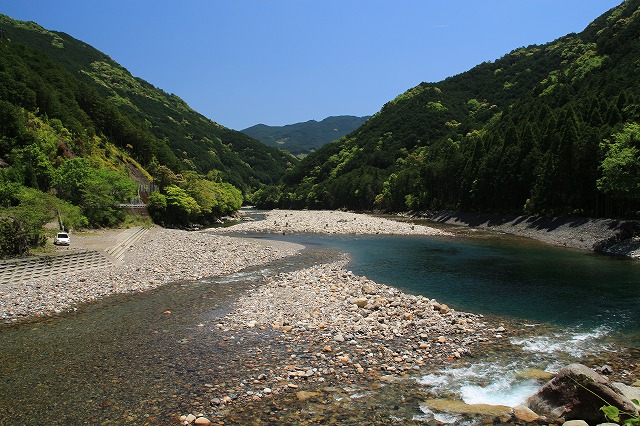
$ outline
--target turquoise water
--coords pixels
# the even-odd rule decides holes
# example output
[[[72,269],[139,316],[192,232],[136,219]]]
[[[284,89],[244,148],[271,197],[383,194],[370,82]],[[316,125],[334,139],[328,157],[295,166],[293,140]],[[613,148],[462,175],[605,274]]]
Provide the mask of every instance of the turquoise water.
[[[528,239],[479,232],[471,236],[444,238],[404,236],[355,236],[285,235],[276,238],[319,247],[336,247],[349,253],[352,259],[349,268],[355,273],[408,292],[436,299],[458,310],[492,315],[513,320],[507,326],[511,348],[495,354],[487,353],[461,364],[439,371],[428,373],[416,380],[416,388],[429,393],[434,397],[452,396],[470,404],[483,403],[515,406],[522,403],[542,385],[538,381],[519,378],[516,373],[530,368],[543,369],[553,372],[573,362],[601,365],[618,356],[620,347],[640,348],[640,261],[550,246]],[[461,418],[450,418],[424,409],[424,414],[413,418],[452,423],[461,422]],[[530,330],[519,337],[517,329]]]
[[[341,236],[289,235],[276,237],[303,244],[336,247],[351,254],[352,260],[349,268],[355,273],[409,292],[436,299],[458,310],[505,316],[533,323],[547,323],[581,331],[606,329],[638,337],[640,333],[640,261],[555,247],[516,237],[482,234],[477,237],[438,238],[409,236]]]

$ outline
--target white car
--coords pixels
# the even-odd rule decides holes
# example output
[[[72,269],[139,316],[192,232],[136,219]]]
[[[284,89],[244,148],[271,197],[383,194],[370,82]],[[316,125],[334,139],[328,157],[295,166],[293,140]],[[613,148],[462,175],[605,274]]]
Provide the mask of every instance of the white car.
[[[62,232],[58,232],[54,238],[54,244],[57,245],[70,245],[70,238],[68,234],[69,233]]]

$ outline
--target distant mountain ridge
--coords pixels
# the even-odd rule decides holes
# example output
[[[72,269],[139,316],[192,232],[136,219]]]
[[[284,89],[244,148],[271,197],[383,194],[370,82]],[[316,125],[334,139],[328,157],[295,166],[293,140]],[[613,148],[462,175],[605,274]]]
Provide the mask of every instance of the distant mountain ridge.
[[[345,115],[347,116],[330,116],[319,122],[314,120],[282,126],[271,126],[260,124],[241,130],[246,134],[261,141],[268,146],[279,148],[287,151],[298,157],[306,155],[335,140],[339,139],[355,130],[368,120],[369,116],[361,117]]]

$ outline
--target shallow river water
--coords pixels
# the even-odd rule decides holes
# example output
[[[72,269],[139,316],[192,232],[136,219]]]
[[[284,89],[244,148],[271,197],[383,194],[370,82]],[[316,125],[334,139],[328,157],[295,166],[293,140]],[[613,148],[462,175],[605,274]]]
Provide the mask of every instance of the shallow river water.
[[[640,261],[551,246],[524,238],[458,228],[457,238],[429,238],[410,236],[326,236],[284,235],[276,238],[303,244],[337,247],[351,254],[350,269],[355,273],[414,294],[421,294],[445,303],[458,310],[501,317],[519,331],[508,339],[512,347],[447,369],[428,373],[417,379],[417,385],[425,388],[432,397],[446,396],[461,399],[470,404],[482,403],[514,406],[520,404],[540,387],[539,381],[519,377],[518,373],[532,368],[554,372],[571,362],[582,362],[596,366],[611,362],[620,355],[626,360],[615,366],[640,373],[640,350]],[[460,418],[444,416],[437,419],[460,423]],[[433,419],[433,413],[425,413],[426,419]],[[622,356],[623,348],[631,350]]]
[[[259,283],[262,277],[323,262],[343,251],[351,254],[350,269],[373,280],[445,302],[457,310],[502,316],[508,329],[517,325],[524,331],[511,335],[505,348],[437,371],[426,370],[409,380],[343,396],[335,396],[333,403],[313,408],[318,412],[326,411],[324,423],[358,424],[356,417],[374,405],[384,420],[398,421],[462,423],[462,419],[420,409],[418,401],[426,395],[459,398],[469,403],[519,404],[541,384],[517,377],[516,372],[531,368],[554,370],[573,361],[603,362],[619,353],[619,346],[640,349],[640,262],[551,247],[530,240],[484,233],[449,238],[284,235],[276,237],[308,246],[306,254],[229,276],[169,285],[143,294],[114,296],[82,307],[74,313],[18,325],[0,326],[0,424],[177,424],[177,416],[198,409],[207,414],[217,389],[243,389],[237,372],[268,367],[280,357],[284,348],[242,336],[230,340],[210,325],[230,310],[230,301]],[[257,411],[237,417],[238,425],[250,418],[260,418]],[[258,408],[267,420],[271,409],[266,402]]]

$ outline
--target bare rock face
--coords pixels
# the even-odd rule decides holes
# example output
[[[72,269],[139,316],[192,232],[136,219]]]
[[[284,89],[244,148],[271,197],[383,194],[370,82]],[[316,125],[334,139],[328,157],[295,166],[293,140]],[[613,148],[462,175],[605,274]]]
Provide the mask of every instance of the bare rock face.
[[[553,418],[563,417],[567,420],[580,419],[590,424],[596,424],[606,421],[600,407],[607,405],[612,405],[623,411],[638,414],[637,407],[605,378],[589,368],[580,364],[572,364],[559,371],[555,378],[550,381],[535,394],[527,400],[527,406],[538,414]]]

